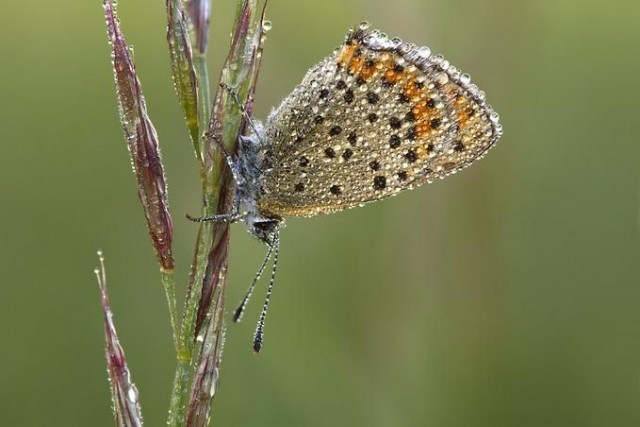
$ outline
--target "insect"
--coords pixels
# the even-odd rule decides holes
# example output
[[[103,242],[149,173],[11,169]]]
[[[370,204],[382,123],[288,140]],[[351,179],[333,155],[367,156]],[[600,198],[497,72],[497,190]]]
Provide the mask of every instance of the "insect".
[[[268,253],[234,316],[235,321],[239,321],[256,284],[270,259],[274,259],[270,283],[253,340],[254,351],[259,352],[263,344],[264,324],[275,277],[279,247],[279,232],[286,216],[306,217],[339,211],[384,198],[454,173],[482,157],[496,142],[503,132],[497,114],[485,102],[485,95],[462,73],[439,55],[433,57],[428,47],[419,47],[385,35],[364,23],[349,32],[343,44],[331,55],[310,69],[301,83],[270,115],[264,125],[251,120],[252,134],[240,138],[236,155],[225,154],[235,182],[235,206],[231,213],[191,219],[195,221],[243,221],[251,234],[268,246]]]

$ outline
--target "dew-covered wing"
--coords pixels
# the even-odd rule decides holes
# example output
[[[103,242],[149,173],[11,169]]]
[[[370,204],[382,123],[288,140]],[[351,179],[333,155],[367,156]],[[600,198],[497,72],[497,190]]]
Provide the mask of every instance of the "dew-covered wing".
[[[429,49],[392,39],[377,31],[371,31],[362,26],[348,34],[344,43],[333,55],[312,68],[301,83],[266,122],[266,154],[261,185],[263,193],[257,205],[263,212],[283,216],[307,216],[337,211],[382,198],[453,173],[483,156],[495,143],[502,133],[497,114],[484,102],[484,93],[469,81],[469,76],[452,67],[441,56],[431,56]]]

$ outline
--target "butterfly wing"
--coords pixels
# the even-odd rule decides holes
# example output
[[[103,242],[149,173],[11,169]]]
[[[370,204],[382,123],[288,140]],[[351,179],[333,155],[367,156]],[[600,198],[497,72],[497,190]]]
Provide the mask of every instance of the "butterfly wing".
[[[362,27],[348,34],[344,44],[329,57],[312,68],[302,82],[266,122],[265,149],[261,184],[262,194],[257,204],[261,212],[279,216],[309,216],[337,211],[380,199],[451,174],[480,158],[493,146],[502,133],[497,114],[485,103],[483,92],[469,82],[469,75],[462,74],[439,56],[431,57],[428,50],[395,39],[391,40],[381,33]]]

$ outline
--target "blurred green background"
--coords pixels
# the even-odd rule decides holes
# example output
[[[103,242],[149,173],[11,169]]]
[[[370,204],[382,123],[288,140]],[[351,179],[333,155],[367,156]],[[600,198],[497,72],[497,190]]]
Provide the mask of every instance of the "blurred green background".
[[[362,0],[310,2],[271,0],[268,16],[275,23],[267,44],[255,115],[262,118],[300,81],[306,70],[340,43],[348,27],[366,19],[392,35],[430,47],[470,74],[500,114],[506,132],[495,150],[472,168],[443,181],[365,208],[317,218],[289,221],[282,235],[281,262],[262,355],[256,357],[249,347],[264,288],[260,288],[242,324],[228,326],[220,389],[213,408],[214,426],[541,426],[636,426],[640,424],[640,249],[639,242],[640,148],[638,131],[640,3],[633,1],[582,1]],[[60,0],[55,2],[6,2],[0,32],[0,133],[3,142],[0,157],[0,335],[0,424],[8,426],[112,426],[97,285],[93,273],[96,248],[104,250],[115,318],[149,426],[164,425],[174,365],[166,305],[140,209],[116,108],[101,1]],[[164,1],[121,0],[120,13],[128,43],[134,44],[138,69],[166,162],[182,293],[197,228],[182,216],[198,212],[199,184],[190,145],[172,87],[165,38]],[[233,229],[228,305],[240,300],[266,250],[236,225]],[[215,81],[228,40],[234,1],[213,1],[211,71]]]

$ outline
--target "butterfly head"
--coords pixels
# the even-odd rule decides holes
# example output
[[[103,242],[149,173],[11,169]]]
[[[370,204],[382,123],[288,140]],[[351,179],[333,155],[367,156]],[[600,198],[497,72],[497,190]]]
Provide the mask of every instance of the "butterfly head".
[[[283,219],[279,217],[269,217],[263,216],[257,213],[249,213],[245,220],[246,227],[248,232],[262,242],[269,246],[273,246],[278,237],[279,230],[283,225]]]

